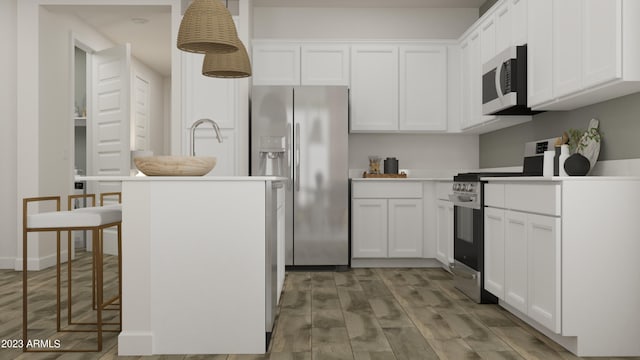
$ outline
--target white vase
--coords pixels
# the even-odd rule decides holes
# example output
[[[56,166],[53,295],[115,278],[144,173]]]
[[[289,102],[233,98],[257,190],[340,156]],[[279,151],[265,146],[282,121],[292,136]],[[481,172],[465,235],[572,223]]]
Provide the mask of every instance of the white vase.
[[[569,146],[567,145],[562,145],[561,148],[561,152],[559,158],[559,176],[569,176],[566,172],[564,168],[564,163],[566,159],[570,156],[569,151]]]

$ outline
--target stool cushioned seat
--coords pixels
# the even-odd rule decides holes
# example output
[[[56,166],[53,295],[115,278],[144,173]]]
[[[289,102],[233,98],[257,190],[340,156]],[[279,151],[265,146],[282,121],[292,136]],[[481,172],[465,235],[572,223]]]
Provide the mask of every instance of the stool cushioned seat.
[[[31,229],[42,228],[49,228],[53,229],[58,228],[69,228],[80,227],[78,228],[94,227],[122,221],[122,213],[120,209],[110,208],[103,208],[99,210],[87,211],[63,211],[39,213],[27,216],[26,226]]]
[[[120,204],[111,204],[109,205],[84,207],[75,209],[72,211],[80,212],[91,211],[95,211],[99,212],[105,210],[115,210],[122,211],[122,205]]]

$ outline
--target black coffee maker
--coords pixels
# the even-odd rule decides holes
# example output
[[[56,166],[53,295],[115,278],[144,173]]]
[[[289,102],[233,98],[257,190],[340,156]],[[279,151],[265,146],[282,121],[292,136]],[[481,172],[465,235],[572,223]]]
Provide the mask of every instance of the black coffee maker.
[[[398,174],[398,160],[394,157],[387,157],[384,161],[384,174]]]

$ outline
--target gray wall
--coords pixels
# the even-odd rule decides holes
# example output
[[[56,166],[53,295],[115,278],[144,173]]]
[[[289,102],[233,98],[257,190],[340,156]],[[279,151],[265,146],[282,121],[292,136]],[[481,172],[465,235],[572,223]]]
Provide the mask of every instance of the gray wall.
[[[497,2],[497,0],[488,0],[480,6],[479,11],[479,16],[481,16]]]
[[[524,142],[557,137],[570,128],[586,129],[591,118],[600,119],[600,128],[602,136],[601,150],[599,160],[612,160],[640,158],[640,92],[570,111],[558,111],[541,113],[533,117],[532,121],[516,126],[481,135],[479,140],[480,156],[479,163],[481,168],[486,168],[522,165],[523,158]]]

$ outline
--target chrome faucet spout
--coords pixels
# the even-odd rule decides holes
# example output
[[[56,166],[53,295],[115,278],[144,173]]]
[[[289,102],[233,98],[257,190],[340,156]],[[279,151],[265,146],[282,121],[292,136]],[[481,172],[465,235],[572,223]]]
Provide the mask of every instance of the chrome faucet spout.
[[[223,142],[220,129],[217,123],[210,119],[205,118],[197,120],[193,123],[190,129],[190,142],[191,148],[190,155],[195,157],[195,131],[197,127],[204,123],[210,123],[212,126],[216,134],[216,137],[219,143]]]

